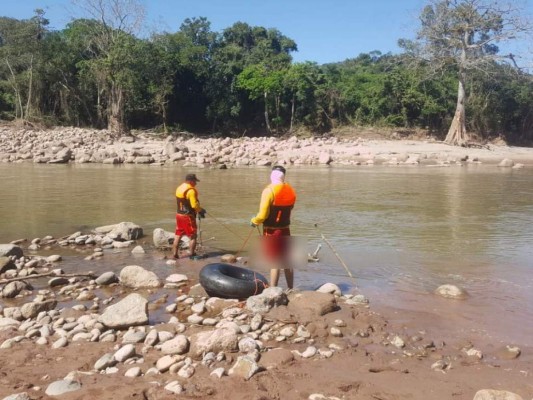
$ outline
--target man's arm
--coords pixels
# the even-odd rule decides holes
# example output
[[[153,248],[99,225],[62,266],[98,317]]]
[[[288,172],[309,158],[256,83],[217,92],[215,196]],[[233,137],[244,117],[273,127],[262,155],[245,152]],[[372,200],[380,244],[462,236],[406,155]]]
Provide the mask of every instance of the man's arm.
[[[191,206],[196,212],[200,212],[202,209],[202,208],[197,197],[197,193],[196,190],[192,189],[187,192],[187,198],[189,201],[191,205]]]
[[[251,219],[251,224],[258,225],[264,222],[268,217],[271,205],[274,199],[273,193],[269,186],[263,190],[260,204],[259,211],[256,216]]]

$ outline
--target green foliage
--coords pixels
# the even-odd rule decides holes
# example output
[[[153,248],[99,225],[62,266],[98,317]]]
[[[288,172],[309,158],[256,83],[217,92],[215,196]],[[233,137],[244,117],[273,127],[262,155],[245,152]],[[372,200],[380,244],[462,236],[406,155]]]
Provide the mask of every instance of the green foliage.
[[[410,63],[409,53],[416,50],[416,44],[404,42],[406,53],[398,55],[384,54],[376,51],[337,63],[322,65],[310,62],[293,63],[291,53],[297,50],[297,44],[277,30],[238,22],[220,32],[213,32],[206,18],[186,19],[176,32],[157,33],[147,38],[140,38],[118,28],[112,28],[96,19],[75,19],[61,31],[50,31],[43,13],[38,10],[33,18],[22,20],[0,17],[0,119],[31,118],[47,123],[106,128],[112,119],[130,128],[158,128],[164,133],[171,129],[182,129],[198,133],[233,135],[295,132],[300,126],[319,135],[337,127],[353,125],[371,125],[408,128],[427,128],[441,136],[452,119],[456,100],[458,66],[443,64],[437,72],[434,63]],[[533,81],[531,76],[493,60],[485,65],[483,73],[473,72],[466,86],[468,98],[468,129],[487,139],[503,135],[510,142],[524,143],[533,140]],[[449,35],[433,43],[436,49],[447,50],[450,57],[456,53],[449,49],[454,37]],[[489,34],[498,32],[498,25],[476,31],[471,43],[478,43]],[[429,24],[436,16],[434,8],[425,10],[424,20]],[[483,47],[483,54],[495,55],[495,48]]]

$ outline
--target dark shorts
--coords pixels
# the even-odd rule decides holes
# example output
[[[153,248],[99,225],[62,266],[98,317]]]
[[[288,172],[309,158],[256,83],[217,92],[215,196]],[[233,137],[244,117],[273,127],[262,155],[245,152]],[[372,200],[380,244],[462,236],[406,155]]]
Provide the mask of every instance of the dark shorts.
[[[197,228],[196,219],[193,215],[183,214],[176,213],[176,225],[175,234],[178,236],[182,236],[184,235],[189,237],[197,235]]]
[[[271,261],[282,261],[288,258],[290,247],[290,228],[263,228],[263,252],[265,257]]]

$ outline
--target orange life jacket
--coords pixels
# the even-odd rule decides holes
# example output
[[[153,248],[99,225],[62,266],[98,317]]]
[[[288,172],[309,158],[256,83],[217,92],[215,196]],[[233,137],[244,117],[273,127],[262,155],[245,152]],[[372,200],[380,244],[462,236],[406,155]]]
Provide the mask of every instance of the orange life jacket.
[[[290,224],[290,219],[291,211],[294,206],[296,199],[296,195],[292,187],[286,183],[281,184],[271,184],[269,187],[275,197],[269,209],[269,215],[263,223],[263,227],[272,228],[279,228],[288,227]]]

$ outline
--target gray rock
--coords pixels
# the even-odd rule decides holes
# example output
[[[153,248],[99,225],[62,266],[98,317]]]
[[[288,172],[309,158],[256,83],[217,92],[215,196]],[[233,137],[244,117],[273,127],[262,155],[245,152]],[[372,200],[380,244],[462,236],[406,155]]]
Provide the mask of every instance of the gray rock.
[[[164,388],[164,389],[174,394],[180,394],[183,392],[183,388],[179,382],[177,381],[170,381]]]
[[[116,365],[117,361],[114,357],[114,355],[110,353],[106,353],[95,362],[94,367],[95,371],[100,371],[104,370],[109,367],[112,366]]]
[[[127,377],[138,377],[142,375],[142,372],[140,367],[132,367],[125,372],[124,376]]]
[[[159,249],[162,249],[169,248],[173,241],[175,236],[175,234],[171,232],[166,231],[160,228],[156,228],[153,232],[153,242],[155,247]]]
[[[30,396],[25,392],[21,392],[23,393],[13,394],[8,396],[3,399],[4,400],[31,400]]]
[[[65,393],[80,390],[82,385],[78,381],[68,380],[60,380],[51,383],[47,388],[45,392],[48,396],[59,396]]]
[[[261,368],[251,356],[245,355],[247,356],[239,356],[235,364],[231,368],[228,372],[228,375],[233,376],[238,376],[248,381],[253,375],[261,370]]]
[[[103,314],[100,316],[99,321],[107,327],[112,328],[127,328],[131,326],[142,325],[146,324],[148,321],[148,301],[142,296],[136,293],[132,293],[119,302],[106,308]]]
[[[110,285],[110,284],[118,282],[119,280],[117,276],[114,272],[110,271],[106,272],[105,272],[99,276],[96,280],[97,285]]]
[[[7,284],[0,290],[0,297],[9,298],[13,298],[17,296],[22,291],[27,289],[30,290],[32,289],[31,285],[25,282],[21,281],[15,281]]]
[[[329,293],[333,294],[337,296],[341,296],[342,292],[340,288],[335,284],[331,283],[325,283],[317,289],[318,292],[325,293]]]
[[[478,390],[475,395],[473,400],[523,400],[522,397],[514,393],[506,391],[502,391],[489,389]]]
[[[0,331],[6,329],[15,328],[19,327],[21,323],[13,318],[5,317],[4,318],[0,317]]]
[[[135,355],[135,346],[132,344],[127,344],[123,346],[118,350],[117,350],[113,356],[114,359],[119,362],[123,362],[129,358]]]
[[[238,336],[234,329],[224,327],[209,331],[200,332],[191,336],[190,341],[191,345],[190,352],[191,357],[201,358],[204,353],[213,352],[217,353],[221,351],[227,351],[232,352],[238,350]]]
[[[5,256],[0,256],[0,274],[4,273],[9,270],[15,270],[17,269],[15,264],[13,260],[9,257]]]
[[[134,265],[130,265],[123,268],[120,273],[120,280],[121,284],[128,287],[137,288],[157,288],[163,285],[161,281],[154,272],[145,269],[139,266]]]
[[[162,354],[170,355],[179,354],[177,355],[183,354],[187,352],[189,348],[189,342],[186,336],[182,335],[177,335],[176,337],[163,343],[161,347]]]
[[[114,240],[122,241],[137,240],[143,236],[143,229],[139,226],[131,222],[122,222],[116,225],[105,235]]]
[[[272,307],[276,307],[282,305],[286,305],[288,302],[287,297],[282,288],[278,287],[269,287],[264,290],[260,295],[252,296],[247,299],[246,306],[247,309],[254,313],[265,313],[269,311]]]
[[[146,253],[143,247],[139,245],[132,249],[131,253],[134,254],[144,254]]]
[[[57,304],[57,300],[49,300],[42,302],[33,302],[27,303],[22,306],[20,310],[23,318],[27,319],[36,317],[40,312],[45,311],[49,311],[55,308]]]
[[[124,334],[122,342],[125,344],[128,343],[139,343],[144,341],[146,337],[146,333],[142,331],[136,331],[130,330]]]
[[[0,257],[6,257],[15,256],[17,259],[23,256],[23,252],[21,248],[19,246],[11,244],[0,244]]]
[[[442,297],[456,299],[465,299],[468,295],[466,291],[465,290],[454,285],[449,284],[445,284],[438,287],[435,291],[436,294]]]
[[[67,278],[61,277],[56,277],[54,278],[53,278],[48,281],[48,285],[51,287],[54,287],[61,286],[69,284],[69,280]]]
[[[329,313],[334,311],[338,308],[334,295],[329,293],[323,293],[311,291],[304,291],[300,292],[297,292],[291,295],[288,306],[287,305],[288,310],[297,316],[299,322],[304,322],[309,321],[315,318]]]
[[[515,164],[513,160],[509,159],[503,159],[498,165],[498,167],[513,167]]]

